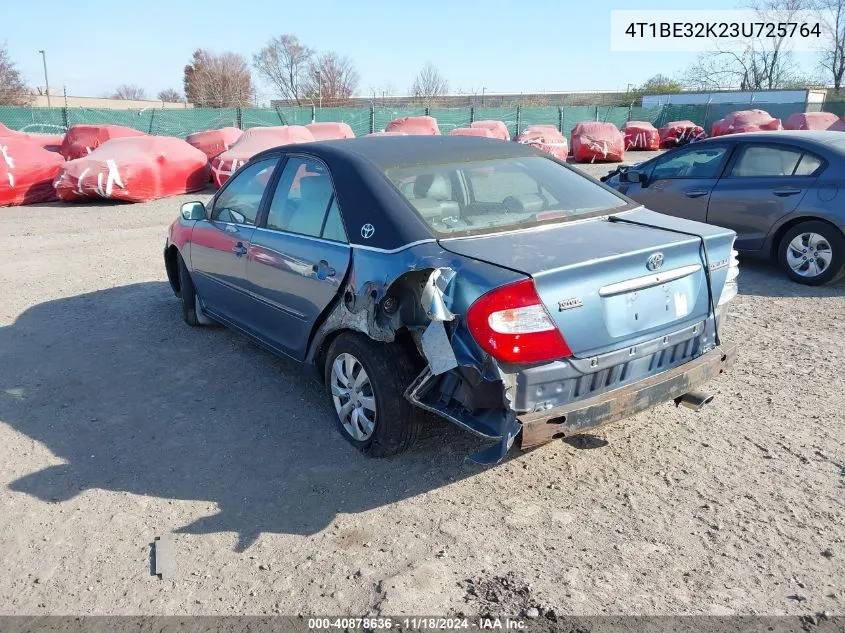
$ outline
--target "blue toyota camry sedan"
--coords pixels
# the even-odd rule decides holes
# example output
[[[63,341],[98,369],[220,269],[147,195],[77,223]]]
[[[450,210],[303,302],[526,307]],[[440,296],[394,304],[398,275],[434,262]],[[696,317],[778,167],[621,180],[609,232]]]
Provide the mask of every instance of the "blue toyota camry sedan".
[[[667,401],[699,409],[711,399],[699,386],[731,367],[736,348],[721,337],[720,328],[730,301],[736,295],[738,270],[732,230],[651,212],[627,197],[527,145],[478,138],[397,136],[321,142],[280,147],[258,154],[236,172],[207,205],[187,202],[169,232],[163,256],[169,280],[181,302],[185,321],[194,326],[217,322],[237,330],[269,350],[313,368],[324,382],[342,436],[368,456],[388,456],[406,449],[433,413],[490,442],[471,457],[480,463],[497,463],[515,444],[524,449],[612,422]]]

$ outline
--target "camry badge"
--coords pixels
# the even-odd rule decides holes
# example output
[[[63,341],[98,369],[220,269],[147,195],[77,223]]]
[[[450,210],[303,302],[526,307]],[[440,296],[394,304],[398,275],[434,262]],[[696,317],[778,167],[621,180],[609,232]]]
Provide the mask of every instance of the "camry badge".
[[[578,308],[583,306],[583,300],[579,297],[575,297],[568,299],[559,301],[558,305],[559,307],[559,311],[563,311],[571,309]]]
[[[646,264],[647,269],[651,271],[655,271],[659,269],[663,266],[664,260],[664,256],[662,252],[658,252],[651,255],[648,259]]]

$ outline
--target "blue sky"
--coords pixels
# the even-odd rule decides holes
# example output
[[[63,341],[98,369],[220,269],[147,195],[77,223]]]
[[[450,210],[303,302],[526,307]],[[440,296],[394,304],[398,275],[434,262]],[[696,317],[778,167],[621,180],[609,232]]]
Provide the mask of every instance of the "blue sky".
[[[406,94],[415,74],[428,60],[437,66],[454,92],[522,92],[566,90],[623,90],[658,73],[673,75],[683,70],[696,54],[611,53],[609,30],[611,9],[679,9],[678,2],[649,0],[628,1],[536,0],[426,0],[422,2],[375,0],[260,1],[256,0],[147,0],[137,3],[110,3],[99,0],[76,0],[69,5],[59,0],[28,1],[0,0],[4,3],[0,40],[5,39],[9,52],[30,85],[44,85],[40,49],[46,49],[51,87],[67,86],[69,95],[101,96],[123,82],[142,86],[151,97],[164,88],[182,89],[182,70],[196,47],[235,51],[249,59],[272,36],[291,32],[317,51],[334,50],[352,58],[360,75],[359,95],[387,89],[391,94]],[[712,0],[684,3],[684,8],[741,8],[743,0]],[[271,88],[258,84],[261,102],[273,97]]]

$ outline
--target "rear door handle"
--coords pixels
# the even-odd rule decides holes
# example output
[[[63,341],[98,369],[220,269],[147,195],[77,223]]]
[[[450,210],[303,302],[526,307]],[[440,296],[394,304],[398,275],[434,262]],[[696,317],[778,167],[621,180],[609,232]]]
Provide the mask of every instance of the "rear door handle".
[[[245,255],[248,251],[247,246],[246,248],[242,242],[237,242],[233,250],[234,254],[238,257]]]
[[[690,198],[696,198],[705,196],[709,194],[709,190],[690,190],[684,192],[684,195]]]
[[[802,190],[797,188],[789,187],[784,187],[773,190],[774,195],[781,197],[784,197],[798,194],[802,192]]]
[[[326,260],[321,260],[319,263],[312,266],[312,270],[316,273],[318,279],[324,279],[329,277],[333,277],[336,275],[336,271],[332,266],[331,268]]]

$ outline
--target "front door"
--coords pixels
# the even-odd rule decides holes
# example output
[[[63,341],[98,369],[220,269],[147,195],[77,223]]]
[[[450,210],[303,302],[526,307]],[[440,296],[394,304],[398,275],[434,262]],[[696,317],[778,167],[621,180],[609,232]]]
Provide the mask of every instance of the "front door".
[[[328,168],[320,161],[311,157],[292,156],[287,160],[268,208],[266,218],[255,231],[250,248],[247,270],[250,287],[257,299],[250,327],[265,340],[296,359],[304,358],[311,333],[317,319],[338,294],[350,263],[350,250]]]
[[[747,142],[740,147],[726,173],[719,181],[711,196],[707,219],[708,223],[732,229],[737,233],[736,248],[740,250],[757,250],[761,248],[770,229],[779,219],[796,209],[807,191],[812,186],[823,163],[822,159],[797,147],[785,145]]]
[[[213,201],[208,220],[197,222],[192,232],[191,245],[191,265],[194,284],[204,306],[212,313],[220,316],[236,324],[242,325],[249,310],[249,298],[247,284],[247,256],[264,194],[278,160],[272,157],[247,166],[233,178],[229,180]]]
[[[646,173],[648,179],[645,185],[632,184],[625,193],[652,210],[674,216],[706,223],[709,198],[723,168],[730,146],[726,144],[708,144],[699,146],[693,145],[672,152],[658,159],[650,173]]]

